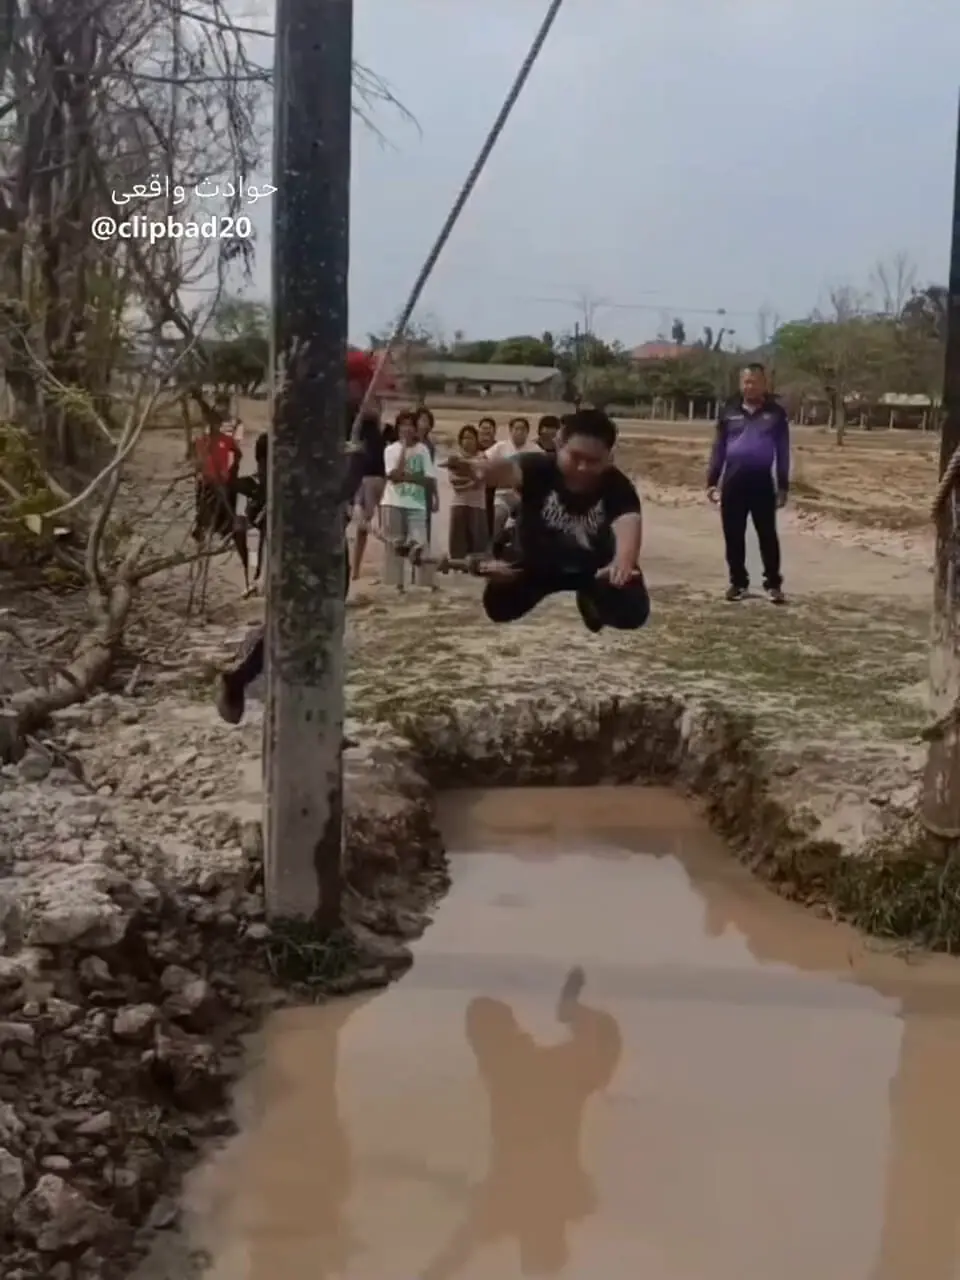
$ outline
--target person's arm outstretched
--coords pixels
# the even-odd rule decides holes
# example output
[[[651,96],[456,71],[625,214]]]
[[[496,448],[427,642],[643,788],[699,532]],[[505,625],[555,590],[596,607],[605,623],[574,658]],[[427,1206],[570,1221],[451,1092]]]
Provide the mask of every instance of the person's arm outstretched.
[[[447,461],[446,465],[451,477],[451,483],[454,489],[461,491],[475,487],[487,487],[506,490],[518,490],[522,487],[523,477],[522,470],[515,457],[497,457],[471,458],[451,456]]]
[[[606,510],[614,540],[614,553],[610,564],[600,572],[613,586],[623,586],[636,577],[643,536],[642,508],[639,495],[633,483],[620,470],[614,469],[609,474],[609,491],[605,500]]]

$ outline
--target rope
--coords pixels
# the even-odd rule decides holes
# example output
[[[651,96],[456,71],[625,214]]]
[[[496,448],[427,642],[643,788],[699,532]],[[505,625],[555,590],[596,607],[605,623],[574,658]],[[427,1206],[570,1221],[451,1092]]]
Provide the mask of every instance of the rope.
[[[439,574],[457,573],[486,578],[494,578],[502,575],[510,566],[486,554],[474,554],[461,558],[454,558],[444,555],[436,557],[429,554],[429,548],[410,539],[389,539],[375,529],[370,529],[370,534],[402,558],[407,559],[413,568],[430,565]]]
[[[361,422],[387,363],[406,330],[427,283],[459,219],[516,104],[558,14],[564,0],[550,0],[547,12],[488,135],[414,283],[406,303],[387,343],[378,356],[375,375],[357,412],[351,431],[351,447],[358,447]]]
[[[931,517],[934,523],[938,522],[948,499],[960,481],[960,443],[954,450],[940,479],[931,510]]]

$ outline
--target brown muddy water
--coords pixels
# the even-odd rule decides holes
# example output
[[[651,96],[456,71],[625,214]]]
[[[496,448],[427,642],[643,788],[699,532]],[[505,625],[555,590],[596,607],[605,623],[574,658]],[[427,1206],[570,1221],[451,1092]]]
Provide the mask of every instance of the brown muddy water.
[[[412,971],[389,990],[366,998],[277,1014],[268,1025],[239,1104],[242,1135],[195,1176],[189,1194],[191,1243],[212,1256],[211,1280],[502,1280],[541,1275],[581,1280],[953,1280],[960,1272],[960,965],[945,959],[900,959],[770,894],[723,851],[685,800],[659,789],[601,788],[586,790],[467,792],[442,797],[441,820],[452,857],[453,888],[420,943]]]

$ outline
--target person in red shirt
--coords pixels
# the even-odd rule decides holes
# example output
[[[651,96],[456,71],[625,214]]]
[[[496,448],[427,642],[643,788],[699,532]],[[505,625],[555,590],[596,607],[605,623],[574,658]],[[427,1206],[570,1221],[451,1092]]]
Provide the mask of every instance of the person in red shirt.
[[[236,501],[236,482],[241,456],[239,445],[232,436],[223,431],[221,421],[218,417],[211,421],[206,432],[196,441],[196,516],[192,535],[199,544],[209,538],[230,536],[234,532]]]

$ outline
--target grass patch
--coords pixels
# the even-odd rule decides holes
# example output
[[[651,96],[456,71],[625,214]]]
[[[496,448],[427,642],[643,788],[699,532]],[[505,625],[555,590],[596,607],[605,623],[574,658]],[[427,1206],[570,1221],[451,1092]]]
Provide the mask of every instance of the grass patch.
[[[955,954],[960,948],[960,858],[954,851],[947,859],[931,850],[930,858],[885,856],[867,860],[854,860],[848,865],[840,864],[831,897],[834,905],[846,920],[873,936],[894,940],[908,940],[917,947]]]
[[[811,734],[854,728],[900,740],[916,736],[923,721],[922,711],[903,697],[901,692],[926,678],[928,613],[885,602],[882,611],[868,610],[862,598],[824,597],[775,609],[759,599],[736,606],[676,587],[657,589],[650,626],[639,633],[586,634],[569,599],[550,600],[524,622],[496,627],[483,618],[476,590],[458,587],[425,604],[413,600],[372,603],[351,617],[349,706],[354,714],[393,721],[409,712],[438,711],[453,702],[503,690],[534,696],[588,686],[600,693],[662,680],[748,707],[773,727],[786,721],[806,722]]]
[[[318,995],[323,994],[329,986],[355,971],[362,959],[353,936],[345,929],[326,936],[321,935],[311,921],[288,920],[277,924],[266,945],[266,960],[269,972],[274,981],[283,986]]]

